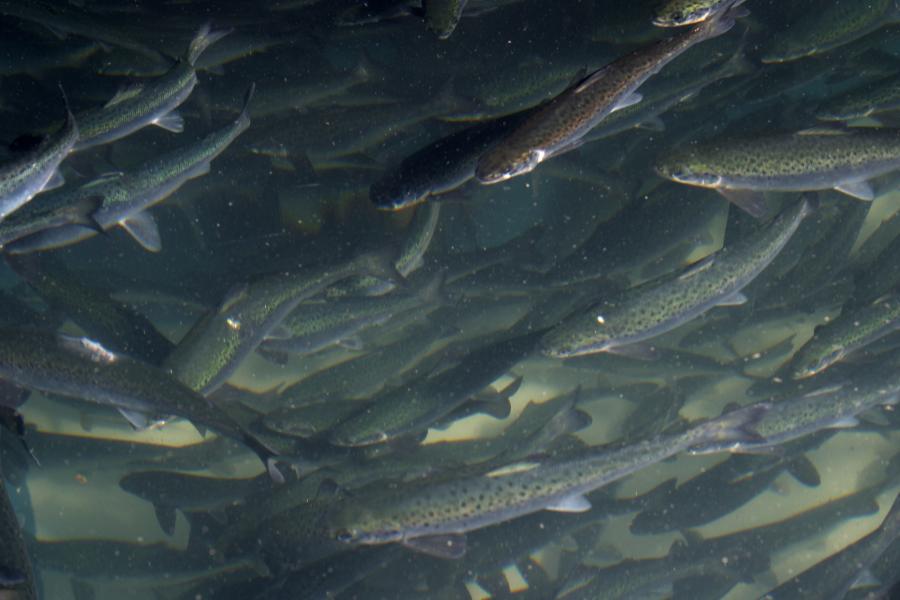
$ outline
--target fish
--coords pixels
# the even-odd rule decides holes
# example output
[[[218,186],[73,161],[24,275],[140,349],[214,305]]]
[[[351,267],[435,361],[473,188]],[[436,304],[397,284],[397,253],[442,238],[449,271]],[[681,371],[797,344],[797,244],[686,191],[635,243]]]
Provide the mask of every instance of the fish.
[[[394,261],[394,265],[398,273],[405,278],[422,268],[425,264],[425,256],[433,241],[438,230],[441,208],[440,204],[430,204],[417,209],[399,250]],[[374,296],[386,294],[396,288],[396,284],[385,280],[381,280],[371,277],[360,277],[348,281],[341,285],[335,286],[329,290],[333,297],[339,297],[349,295],[359,295]]]
[[[402,437],[421,433],[459,408],[473,395],[487,386],[531,353],[542,332],[529,332],[483,345],[470,351],[458,365],[434,376],[386,392],[374,398],[331,430],[328,435],[329,443],[343,447],[358,447],[385,443]]]
[[[250,126],[249,107],[256,86],[251,85],[245,94],[242,112],[233,123],[209,134],[195,143],[158,156],[127,173],[117,172],[97,179],[78,188],[58,190],[46,196],[46,204],[57,207],[55,211],[63,211],[97,197],[102,199],[102,205],[91,213],[89,220],[95,226],[67,223],[25,235],[6,246],[6,253],[15,255],[61,248],[93,237],[116,227],[120,227],[145,250],[158,253],[163,247],[157,223],[148,210],[172,194],[188,181],[209,174],[212,161],[227,149]],[[30,212],[21,216],[26,220],[32,220],[36,217]],[[42,205],[35,207],[35,211],[41,209]]]
[[[445,40],[449,38],[456,28],[462,16],[468,2],[468,0],[423,0],[422,5],[426,27],[440,39]]]
[[[652,23],[658,27],[678,27],[697,24],[714,16],[717,11],[727,7],[729,0],[670,0],[659,6]]]
[[[548,333],[541,345],[542,352],[550,357],[565,358],[602,352],[624,353],[642,351],[641,346],[634,346],[672,330],[717,306],[731,306],[743,304],[746,300],[741,291],[766,268],[790,240],[804,219],[813,212],[815,201],[803,198],[788,207],[769,225],[754,235],[748,236],[702,260],[677,276],[665,278],[661,281],[652,281],[595,305],[586,311],[574,314]]]
[[[814,485],[821,481],[816,467],[801,453],[796,456],[777,457],[746,455],[734,455],[679,486],[660,505],[649,507],[637,514],[628,528],[635,535],[658,534],[671,531],[682,531],[690,527],[700,527],[735,511],[765,492],[781,474],[787,472],[806,485]]]
[[[868,375],[844,384],[823,385],[809,392],[775,402],[769,412],[757,425],[758,439],[741,444],[730,451],[756,453],[766,453],[778,446],[823,430],[853,428],[860,424],[857,415],[879,406],[892,407],[900,403],[900,380],[892,373]],[[697,448],[698,453],[705,448]]]
[[[79,138],[80,132],[78,123],[66,105],[67,115],[65,123],[54,133],[47,136],[35,147],[27,150],[18,157],[0,165],[0,221],[26,204],[39,193],[61,186],[65,181],[57,168],[73,149]]]
[[[268,476],[262,475],[252,478],[237,479],[233,478],[223,479],[166,471],[139,471],[130,473],[120,479],[118,485],[123,491],[141,498],[153,504],[156,517],[161,529],[168,535],[173,535],[176,522],[176,509],[187,513],[200,512],[224,513],[225,508],[237,505],[255,493],[264,493],[270,490]]]
[[[171,352],[174,346],[155,326],[150,320],[124,304],[111,299],[108,294],[88,284],[75,272],[69,269],[59,257],[43,255],[38,259],[37,255],[25,257],[7,257],[6,262],[19,277],[53,310],[69,318],[96,340],[109,349],[157,365]]]
[[[34,600],[38,598],[32,562],[20,524],[5,487],[3,478],[0,476],[0,598],[15,600]]]
[[[680,550],[684,543],[676,540],[671,546],[668,555],[662,558],[626,559],[617,564],[600,569],[594,568],[577,568],[566,579],[555,597],[556,600],[625,600],[629,598],[652,597],[661,592],[671,592],[675,583],[681,579],[717,577],[735,581],[739,578],[729,568],[728,563],[716,557],[706,557],[692,560]]]
[[[167,60],[161,53],[140,42],[131,32],[103,20],[70,2],[62,5],[44,0],[37,0],[29,2],[20,2],[16,0],[3,0],[0,4],[0,14],[17,19],[37,24],[45,28],[58,39],[64,39],[70,34],[93,40],[103,46],[113,46],[132,51],[148,59],[164,64]]]
[[[766,593],[762,598],[766,600],[776,600],[800,597],[829,597],[842,598],[856,584],[864,580],[869,569],[900,535],[900,496],[897,496],[889,510],[879,526],[868,534],[846,547]]]
[[[543,510],[578,513],[590,510],[590,505],[584,495],[692,447],[713,440],[754,439],[753,427],[768,409],[768,405],[760,404],[738,414],[724,416],[695,426],[681,433],[665,435],[613,450],[603,448],[591,449],[573,457],[537,463],[518,463],[486,474],[429,482],[418,487],[403,486],[375,491],[336,504],[327,518],[329,535],[338,542],[351,546],[399,543],[420,552],[446,558],[458,558],[465,554],[465,533]]]
[[[135,427],[142,428],[149,425],[149,417],[174,415],[186,418],[198,427],[205,427],[243,443],[258,455],[274,480],[283,480],[275,465],[275,453],[261,442],[245,431],[225,413],[157,367],[111,351],[92,339],[33,331],[6,329],[0,333],[0,378],[19,387],[114,407]]]
[[[162,76],[147,82],[124,87],[102,107],[93,108],[78,115],[82,133],[74,149],[78,151],[119,140],[149,125],[153,125],[179,134],[184,128],[183,118],[175,111],[191,94],[197,83],[195,63],[204,50],[229,33],[230,30],[213,31],[207,23],[197,33],[191,42],[184,57]]]
[[[745,202],[740,196],[741,192],[834,190],[863,201],[872,201],[876,194],[868,181],[900,167],[900,131],[888,128],[859,130],[820,128],[785,134],[766,134],[758,137],[714,140],[701,143],[684,152],[678,152],[662,160],[657,166],[657,172],[663,177],[677,182],[716,190],[743,207]]]
[[[881,298],[869,305],[850,311],[816,330],[812,338],[797,352],[792,361],[792,377],[797,380],[815,376],[854,352],[860,350],[897,330],[900,326],[900,296],[892,294]]]
[[[207,395],[223,385],[245,358],[251,354],[302,301],[315,295],[331,285],[353,275],[370,274],[392,280],[403,281],[386,252],[368,252],[340,264],[274,274],[233,288],[216,310],[201,318],[165,361],[164,366],[191,389]]]
[[[527,119],[493,147],[481,155],[476,166],[475,176],[481,184],[494,184],[530,172],[543,161],[577,147],[585,135],[612,112],[637,103],[642,99],[637,89],[666,65],[696,44],[728,32],[735,25],[735,19],[745,13],[732,3],[712,18],[682,33],[637,50],[578,80],[564,92],[536,109]]]
[[[816,119],[829,122],[840,121],[848,121],[900,110],[900,77],[892,75],[866,84],[834,97],[830,98],[819,107],[816,112]]]
[[[277,407],[263,417],[263,422],[269,429],[291,435],[297,435],[310,429],[310,422],[302,416],[303,408],[342,401],[361,401],[375,395],[384,388],[397,386],[418,375],[416,368],[421,362],[431,362],[430,350],[445,332],[438,328],[417,327],[410,330],[411,339],[404,338],[385,346],[352,358],[310,375],[280,390],[274,398]]]
[[[820,5],[820,10],[803,13],[803,18],[775,36],[770,46],[760,59],[765,64],[774,64],[788,62],[825,53],[853,42],[897,20],[900,16],[894,0],[874,0],[861,5],[825,2]]]
[[[267,85],[261,81],[258,96],[251,109],[251,117],[255,119],[278,116],[295,111],[304,111],[317,106],[326,106],[331,102],[372,79],[374,67],[364,58],[350,71],[321,74],[313,81],[291,82],[278,81],[276,85]]]
[[[71,225],[76,225],[100,233],[104,231],[102,227],[92,216],[103,204],[103,196],[86,196],[73,203],[57,203],[52,200],[54,194],[48,193],[39,199],[39,202],[28,205],[28,209],[16,212],[6,219],[0,222],[0,249],[12,245],[17,241],[28,238],[41,232]]]
[[[391,293],[383,296],[339,299],[332,301],[302,303],[292,312],[272,335],[260,344],[259,350],[263,355],[278,356],[289,354],[311,354],[335,345],[351,348],[363,346],[358,336],[367,329],[383,324],[402,313],[417,312],[423,317],[439,307],[444,302],[442,293],[444,276],[440,273],[409,293]]]
[[[390,168],[370,187],[369,198],[379,210],[402,210],[456,190],[474,178],[476,165],[483,153],[501,140],[515,127],[523,121],[531,111],[525,110],[515,114],[472,125],[438,140],[406,157],[397,165]]]

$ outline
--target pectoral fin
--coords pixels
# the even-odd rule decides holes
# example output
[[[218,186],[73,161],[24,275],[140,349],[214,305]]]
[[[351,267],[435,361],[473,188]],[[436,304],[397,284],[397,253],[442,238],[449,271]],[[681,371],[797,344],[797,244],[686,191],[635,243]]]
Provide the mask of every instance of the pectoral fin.
[[[737,306],[741,306],[747,303],[748,299],[742,292],[736,292],[720,300],[717,304],[717,306],[730,307]]]
[[[846,182],[834,187],[835,190],[862,201],[870,201],[874,200],[875,194],[871,185],[865,181],[859,182]]]
[[[161,249],[161,239],[158,227],[152,216],[147,212],[142,212],[131,216],[119,223],[122,228],[142,247],[149,252],[159,252]]]
[[[719,193],[728,200],[728,201],[757,219],[763,219],[768,212],[768,207],[764,196],[760,193],[748,190],[735,190],[719,189]]]
[[[61,187],[65,184],[65,180],[63,176],[60,171],[57,169],[52,172],[52,173],[49,179],[42,189],[42,191],[49,191]]]
[[[578,513],[587,511],[591,509],[590,501],[582,495],[576,493],[576,495],[565,497],[544,508],[547,510],[561,512]]]
[[[170,536],[174,534],[176,522],[176,511],[174,507],[160,504],[155,504],[154,507],[156,517],[162,531]]]

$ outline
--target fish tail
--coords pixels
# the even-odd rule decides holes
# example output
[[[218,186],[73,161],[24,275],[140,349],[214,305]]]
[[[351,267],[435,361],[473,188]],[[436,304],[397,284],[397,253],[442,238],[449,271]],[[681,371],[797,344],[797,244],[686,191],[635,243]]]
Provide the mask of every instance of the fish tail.
[[[368,253],[363,257],[363,269],[366,274],[381,280],[397,284],[404,284],[405,278],[397,269],[396,264],[396,250],[391,248],[381,250]]]
[[[248,127],[250,123],[250,115],[249,106],[255,94],[255,90],[256,88],[255,83],[251,83],[245,93],[241,111],[237,120],[237,123],[244,128]]]
[[[282,484],[285,482],[284,476],[280,471],[277,466],[279,455],[276,451],[248,432],[242,430],[242,440],[246,446],[252,450],[260,459],[265,467],[270,477],[275,483]]]
[[[700,425],[695,429],[690,451],[694,454],[699,454],[736,449],[740,447],[741,443],[757,443],[765,439],[754,429],[773,406],[768,403],[758,403],[731,411]]]
[[[213,31],[209,23],[205,23],[200,29],[191,42],[188,49],[187,56],[188,63],[193,66],[201,55],[207,48],[221,39],[233,31],[231,28],[221,30]]]
[[[705,31],[707,39],[719,36],[727,32],[733,28],[737,18],[745,17],[749,15],[749,11],[741,6],[745,0],[735,0],[724,7],[715,15],[700,25]]]

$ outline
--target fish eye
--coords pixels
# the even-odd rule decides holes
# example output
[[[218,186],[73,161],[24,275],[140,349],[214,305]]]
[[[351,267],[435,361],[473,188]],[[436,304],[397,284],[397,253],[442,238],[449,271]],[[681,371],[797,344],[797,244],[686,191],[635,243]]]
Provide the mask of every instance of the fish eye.
[[[349,543],[353,541],[354,537],[352,532],[348,530],[340,530],[335,534],[335,538],[338,542],[345,543]]]

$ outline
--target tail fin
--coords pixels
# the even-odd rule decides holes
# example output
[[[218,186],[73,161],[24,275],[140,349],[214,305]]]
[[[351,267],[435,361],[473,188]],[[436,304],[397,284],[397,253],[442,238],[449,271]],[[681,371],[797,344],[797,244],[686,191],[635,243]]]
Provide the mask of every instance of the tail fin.
[[[277,462],[279,457],[278,453],[249,432],[242,431],[242,442],[255,453],[259,457],[266,469],[272,481],[278,484],[283,484],[285,481],[284,475],[280,472],[277,466]]]
[[[212,31],[209,23],[205,23],[200,29],[191,42],[187,52],[187,61],[192,67],[201,55],[207,48],[233,31],[231,28],[217,31]]]
[[[692,439],[687,450],[692,454],[704,454],[725,451],[735,451],[740,450],[742,443],[759,442],[763,440],[759,433],[754,429],[773,406],[768,403],[759,403],[731,411],[717,418],[706,422],[688,431],[685,435]]]

